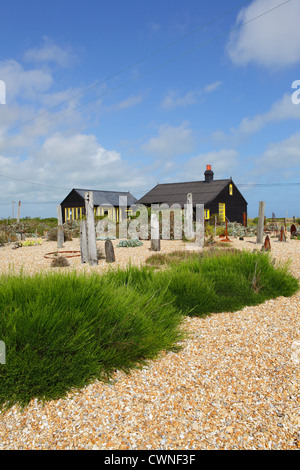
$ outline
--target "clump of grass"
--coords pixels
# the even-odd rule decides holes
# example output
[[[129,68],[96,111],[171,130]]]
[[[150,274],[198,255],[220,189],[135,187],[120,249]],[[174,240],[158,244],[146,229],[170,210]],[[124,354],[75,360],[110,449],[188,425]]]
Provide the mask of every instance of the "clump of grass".
[[[102,250],[101,249],[97,247],[97,258],[98,260],[105,259],[106,257]]]
[[[299,288],[299,282],[289,273],[288,264],[275,266],[269,254],[260,252],[254,253],[212,249],[201,253],[174,253],[163,260],[168,262],[163,270],[157,270],[152,266],[137,267],[131,266],[124,270],[111,271],[101,275],[93,274],[88,276],[71,272],[29,276],[12,274],[0,277],[0,337],[6,347],[6,364],[0,366],[0,407],[18,403],[24,406],[33,398],[44,400],[61,398],[73,388],[81,388],[95,379],[106,380],[117,370],[128,372],[133,368],[142,366],[150,359],[157,357],[162,350],[177,350],[179,342],[186,336],[181,326],[184,315],[203,316],[213,313],[238,310],[248,305],[256,305],[270,298],[293,295]]]
[[[205,256],[222,256],[222,255],[226,249],[226,253],[234,253],[239,252],[239,250],[230,248],[227,249],[227,246],[221,245],[222,249],[219,249],[213,246],[208,248],[203,251],[196,252],[185,250],[177,250],[173,252],[167,253],[159,253],[152,255],[146,259],[146,264],[150,266],[155,266],[157,267],[165,265],[171,265],[180,263],[183,261],[193,260],[201,258]],[[229,244],[225,244],[229,246]]]
[[[138,367],[155,357],[163,350],[176,350],[178,343],[183,337],[183,332],[179,327],[182,317],[176,308],[161,295],[150,293],[138,293],[127,286],[118,286],[107,277],[98,275],[85,276],[70,272],[30,276],[20,275],[0,276],[0,337],[6,347],[6,364],[0,364],[0,405],[8,407],[15,403],[26,406],[32,398],[47,400],[60,398],[73,388],[83,387],[95,379],[107,380],[116,369],[129,372],[131,368]]]
[[[243,252],[233,249],[220,250],[213,248],[199,253],[191,252],[179,262],[180,257],[160,256],[154,255],[151,260],[151,267],[164,263],[167,269],[154,272],[149,269],[142,273],[132,270],[126,274],[116,274],[115,281],[125,282],[130,285],[134,283],[139,290],[159,289],[163,286],[167,286],[168,293],[173,300],[178,309],[187,315],[202,316],[215,312],[230,311],[236,311],[248,305],[256,305],[268,299],[280,296],[289,296],[295,293],[299,287],[299,282],[289,273],[287,264],[275,267],[268,253],[255,253]]]
[[[58,254],[54,256],[51,263],[51,267],[68,267],[70,264],[66,257]]]

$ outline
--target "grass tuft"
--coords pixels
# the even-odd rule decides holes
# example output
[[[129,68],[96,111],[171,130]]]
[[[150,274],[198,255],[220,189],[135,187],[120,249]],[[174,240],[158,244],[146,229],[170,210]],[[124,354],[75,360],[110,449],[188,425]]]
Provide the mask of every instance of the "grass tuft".
[[[124,270],[110,271],[103,275],[54,272],[32,276],[14,273],[0,276],[0,338],[6,345],[6,364],[0,364],[0,407],[9,407],[16,403],[25,406],[34,398],[41,400],[50,400],[64,397],[71,389],[80,388],[95,380],[108,380],[117,369],[129,372],[132,368],[141,367],[149,360],[158,357],[161,351],[176,351],[187,334],[181,326],[185,315],[203,316],[216,312],[239,310],[247,305],[256,305],[276,296],[292,296],[299,288],[299,282],[290,273],[288,263],[275,267],[268,253],[253,253],[228,250],[210,250],[201,254],[192,252],[177,252],[167,255],[155,255],[148,260],[149,265],[139,268],[132,266]],[[154,269],[160,265],[165,269]]]

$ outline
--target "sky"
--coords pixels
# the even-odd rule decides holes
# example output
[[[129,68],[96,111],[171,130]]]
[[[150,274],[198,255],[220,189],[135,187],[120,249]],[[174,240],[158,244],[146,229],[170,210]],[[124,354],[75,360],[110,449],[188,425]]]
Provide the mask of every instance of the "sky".
[[[299,197],[300,183],[300,0],[226,0],[105,0],[12,0],[1,4],[0,64],[0,218],[17,217],[17,203],[21,201],[20,217],[57,217],[56,207],[73,188],[129,191],[138,199],[159,183],[203,180],[206,165],[211,165],[215,179],[232,178],[248,203],[248,217],[258,216],[259,201],[266,201],[266,217],[300,217]]]

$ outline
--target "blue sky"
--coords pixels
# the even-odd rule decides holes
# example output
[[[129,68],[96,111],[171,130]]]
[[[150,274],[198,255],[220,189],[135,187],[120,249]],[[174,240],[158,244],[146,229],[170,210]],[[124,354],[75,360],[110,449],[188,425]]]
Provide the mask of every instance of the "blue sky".
[[[129,190],[138,198],[158,183],[201,180],[207,164],[211,164],[215,179],[232,178],[248,202],[248,216],[257,217],[259,201],[266,201],[266,216],[300,217],[299,197],[300,181],[300,103],[300,86],[292,88],[293,81],[300,80],[300,0],[209,1],[195,0],[84,0],[12,0],[1,5],[0,56],[0,80],[5,83],[5,103],[0,104],[0,218],[16,215],[17,202],[21,200],[21,216],[56,216],[56,207],[73,187],[90,189]]]

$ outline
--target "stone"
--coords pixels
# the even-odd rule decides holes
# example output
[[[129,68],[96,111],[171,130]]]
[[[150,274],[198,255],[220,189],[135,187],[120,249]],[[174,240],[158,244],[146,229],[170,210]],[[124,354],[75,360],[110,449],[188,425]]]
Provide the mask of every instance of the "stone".
[[[105,242],[105,251],[106,261],[107,263],[111,263],[115,262],[115,257],[114,248],[111,240],[109,239],[108,238]]]

